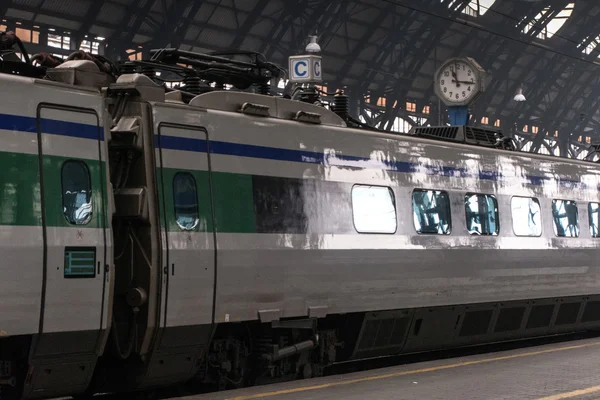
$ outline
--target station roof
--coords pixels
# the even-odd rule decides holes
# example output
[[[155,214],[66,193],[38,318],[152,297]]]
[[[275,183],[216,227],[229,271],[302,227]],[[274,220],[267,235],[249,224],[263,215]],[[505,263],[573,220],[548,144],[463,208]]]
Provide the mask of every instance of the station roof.
[[[557,130],[562,137],[590,136],[597,141],[600,124],[600,59],[600,3],[594,0],[256,0],[3,0],[0,5],[0,17],[19,22],[24,26],[58,27],[81,41],[87,35],[104,38],[108,55],[124,55],[128,49],[147,49],[167,46],[196,51],[240,49],[262,52],[269,60],[287,67],[287,57],[301,51],[307,43],[307,36],[316,32],[323,52],[325,84],[331,89],[346,88],[382,108],[382,119],[387,121],[416,114],[426,120],[438,118],[438,102],[433,92],[433,73],[444,59],[454,56],[472,56],[488,71],[489,79],[486,92],[473,109],[474,120],[492,125],[499,119],[503,129],[524,130],[526,125],[553,136]],[[520,86],[528,101],[516,102],[512,98]]]

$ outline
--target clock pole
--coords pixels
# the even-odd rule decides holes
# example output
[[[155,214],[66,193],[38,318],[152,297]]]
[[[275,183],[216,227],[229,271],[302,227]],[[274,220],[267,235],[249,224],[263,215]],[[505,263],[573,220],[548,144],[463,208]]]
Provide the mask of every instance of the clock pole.
[[[469,108],[468,106],[448,106],[448,112],[450,124],[453,126],[464,126],[468,125],[470,117]]]

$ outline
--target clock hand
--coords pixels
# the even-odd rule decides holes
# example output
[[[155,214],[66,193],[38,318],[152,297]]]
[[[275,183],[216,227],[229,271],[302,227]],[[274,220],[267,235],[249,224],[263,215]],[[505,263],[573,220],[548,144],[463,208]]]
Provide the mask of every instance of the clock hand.
[[[457,88],[460,87],[460,84],[458,80],[456,71],[452,66],[451,68],[451,72],[454,79],[452,81],[457,84]]]

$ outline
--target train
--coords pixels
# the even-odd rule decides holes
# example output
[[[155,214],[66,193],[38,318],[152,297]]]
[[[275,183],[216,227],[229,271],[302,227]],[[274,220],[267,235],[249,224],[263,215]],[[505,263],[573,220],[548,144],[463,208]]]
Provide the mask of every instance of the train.
[[[4,399],[36,399],[66,396],[85,398],[97,393],[121,393],[176,386],[192,381],[222,389],[321,375],[326,367],[339,362],[600,329],[600,195],[600,169],[597,163],[503,149],[496,130],[471,127],[421,127],[408,136],[367,129],[348,115],[341,94],[335,107],[316,104],[310,86],[288,97],[265,94],[265,85],[277,70],[263,60],[245,61],[223,55],[200,55],[168,48],[155,52],[152,60],[128,62],[117,68],[105,59],[79,53],[62,63],[40,55],[41,67],[5,51],[0,62],[0,188],[0,396]],[[185,84],[175,89],[164,84],[169,74],[184,76]]]

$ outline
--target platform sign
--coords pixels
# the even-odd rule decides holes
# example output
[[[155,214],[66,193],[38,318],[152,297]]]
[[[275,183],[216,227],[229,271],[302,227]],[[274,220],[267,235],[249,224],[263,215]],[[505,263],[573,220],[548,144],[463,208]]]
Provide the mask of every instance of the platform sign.
[[[301,55],[299,56],[291,56],[289,59],[289,69],[290,81],[295,82],[322,82],[322,60],[320,56],[312,55]]]

